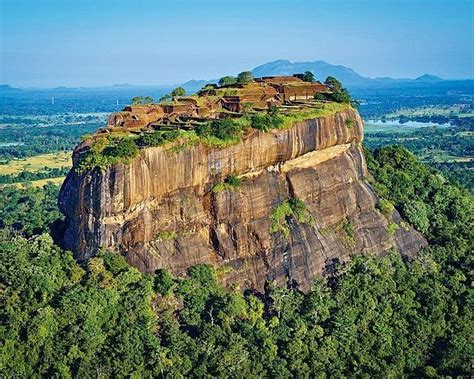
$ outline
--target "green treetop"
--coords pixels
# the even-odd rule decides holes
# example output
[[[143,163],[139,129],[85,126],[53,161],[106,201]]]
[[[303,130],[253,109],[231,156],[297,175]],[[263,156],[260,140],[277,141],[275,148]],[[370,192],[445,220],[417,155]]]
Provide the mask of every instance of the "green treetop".
[[[132,98],[132,105],[144,105],[153,103],[153,98],[149,96],[136,96]]]
[[[220,78],[218,83],[219,85],[220,86],[236,84],[237,82],[237,78],[233,76],[225,76],[221,78]]]
[[[177,87],[171,92],[171,96],[174,97],[179,97],[186,96],[186,90],[182,87]]]
[[[252,80],[253,82],[253,76],[251,72],[249,71],[244,71],[240,73],[239,73],[237,77],[237,83],[242,84],[246,84],[251,82]]]
[[[315,77],[313,73],[310,71],[306,71],[304,74],[303,79],[305,82],[309,82],[311,83],[315,81]]]

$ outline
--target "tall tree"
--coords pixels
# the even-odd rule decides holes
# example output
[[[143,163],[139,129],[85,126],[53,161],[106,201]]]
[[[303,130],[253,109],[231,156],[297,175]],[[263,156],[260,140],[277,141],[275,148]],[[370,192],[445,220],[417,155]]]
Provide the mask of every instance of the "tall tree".
[[[315,81],[315,77],[313,73],[310,71],[306,71],[303,76],[303,80],[311,83]]]
[[[218,84],[219,82],[219,86],[230,85],[236,84],[237,82],[237,78],[233,76],[225,76],[221,78],[220,77]]]
[[[186,96],[186,90],[182,87],[177,87],[171,92],[171,96],[174,97],[181,97]]]
[[[237,77],[237,83],[241,84],[245,84],[249,83],[253,81],[253,76],[251,72],[249,71],[244,71],[240,73],[239,73]]]

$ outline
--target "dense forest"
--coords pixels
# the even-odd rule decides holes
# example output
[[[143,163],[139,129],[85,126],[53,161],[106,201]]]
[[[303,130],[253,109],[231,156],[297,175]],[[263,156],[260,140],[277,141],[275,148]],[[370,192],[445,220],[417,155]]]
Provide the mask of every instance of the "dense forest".
[[[186,278],[175,278],[166,270],[148,276],[127,265],[121,256],[103,251],[84,264],[75,263],[71,254],[56,246],[48,230],[60,216],[55,206],[57,188],[49,184],[43,188],[3,189],[0,195],[0,293],[2,306],[0,310],[0,372],[7,377],[55,376],[66,377],[279,377],[436,377],[446,375],[469,375],[474,349],[472,338],[473,322],[472,261],[474,201],[470,193],[448,180],[439,172],[421,163],[403,147],[388,147],[366,152],[372,183],[380,198],[380,208],[395,206],[411,224],[425,235],[431,245],[413,259],[407,259],[395,251],[382,257],[356,257],[347,263],[332,262],[332,276],[315,279],[311,290],[306,293],[268,283],[265,293],[222,288],[219,283],[220,272],[204,265],[191,267]]]
[[[404,147],[415,154],[432,167],[442,171],[444,175],[474,193],[474,175],[473,164],[470,158],[474,156],[473,141],[474,143],[474,123],[473,118],[463,118],[463,120],[468,120],[468,123],[454,127],[443,127],[433,126],[420,128],[416,130],[400,132],[403,127],[394,127],[393,131],[365,132],[365,145],[370,148],[374,149],[389,145],[398,144],[403,144]],[[421,117],[422,121],[427,121],[425,118]]]

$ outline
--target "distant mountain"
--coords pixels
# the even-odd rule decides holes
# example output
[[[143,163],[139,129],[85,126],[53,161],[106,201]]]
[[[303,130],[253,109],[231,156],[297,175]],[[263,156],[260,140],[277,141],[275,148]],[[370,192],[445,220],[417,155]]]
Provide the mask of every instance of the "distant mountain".
[[[401,85],[409,83],[437,83],[445,81],[445,80],[437,76],[429,74],[425,74],[415,79],[403,78],[380,77],[375,79],[362,76],[354,70],[345,66],[339,65],[333,65],[322,60],[310,62],[291,62],[288,60],[277,60],[258,66],[251,70],[254,77],[287,75],[291,75],[308,71],[312,72],[317,80],[324,81],[327,76],[333,76],[343,83],[342,84],[350,89],[354,87],[386,86]],[[4,94],[28,91],[47,91],[51,92],[90,91],[98,92],[113,91],[126,91],[139,94],[153,92],[156,96],[155,92],[162,93],[171,92],[172,89],[178,86],[184,87],[187,93],[191,94],[196,92],[207,84],[216,84],[219,79],[212,79],[210,80],[190,80],[182,84],[170,85],[135,85],[126,83],[122,84],[115,84],[110,86],[92,87],[67,87],[45,88],[16,88],[6,84],[0,84],[0,93]]]
[[[414,80],[410,78],[400,78],[382,77],[378,77],[374,79],[373,78],[373,82],[377,84],[389,84],[402,83],[411,82]]]
[[[363,85],[371,84],[374,80],[363,76],[362,76],[350,68],[340,65],[333,65],[324,61],[304,62],[291,62],[287,60],[277,60],[257,67],[252,70],[252,73],[255,77],[281,75],[292,75],[296,73],[303,73],[306,71],[311,71],[315,76],[317,80],[324,81],[327,76],[334,76],[346,86]]]
[[[184,83],[180,86],[187,87],[197,87],[201,88],[207,84],[214,83],[216,83],[217,85],[218,80],[216,79],[212,80],[191,80]]]
[[[1,84],[0,87],[0,93],[10,93],[22,91],[18,88],[16,88],[6,84]]]
[[[429,74],[425,74],[421,76],[420,76],[415,79],[416,82],[421,82],[428,83],[433,82],[431,83],[444,81],[445,80],[437,76]]]
[[[180,85],[181,87],[185,88],[186,92],[189,94],[197,92],[199,90],[208,84],[216,84],[218,83],[218,79],[214,79],[210,80],[191,80],[184,83]]]
[[[442,79],[433,75],[425,74],[415,79],[407,78],[396,78],[386,77],[374,78],[364,77],[352,69],[342,65],[334,65],[321,60],[310,62],[292,62],[288,60],[277,60],[258,66],[251,70],[254,77],[270,76],[291,75],[298,73],[303,73],[306,71],[311,71],[319,81],[323,81],[329,76],[335,77],[350,89],[352,87],[385,86],[399,85],[410,83],[431,83],[444,81]],[[194,93],[207,84],[213,83],[217,83],[219,79],[207,80],[190,80],[182,85],[188,93]]]
[[[288,60],[277,60],[256,67],[251,71],[254,77],[270,76],[291,75],[298,73],[303,73],[309,71],[313,72],[317,80],[324,81],[327,76],[334,76],[346,86],[354,86],[369,85],[375,82],[373,79],[363,77],[352,69],[341,65],[333,65],[324,61],[304,62],[291,62]],[[191,80],[181,85],[189,93],[195,92],[207,84],[217,83],[219,79],[213,79],[208,81],[204,80]]]

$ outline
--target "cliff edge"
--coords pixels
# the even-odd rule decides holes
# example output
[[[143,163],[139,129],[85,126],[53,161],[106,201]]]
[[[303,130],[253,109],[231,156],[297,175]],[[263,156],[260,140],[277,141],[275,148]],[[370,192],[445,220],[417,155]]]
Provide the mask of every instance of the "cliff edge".
[[[366,180],[367,170],[360,143],[363,137],[363,124],[356,110],[349,108],[329,116],[298,121],[288,128],[263,131],[248,129],[240,143],[225,147],[212,147],[202,143],[186,145],[177,141],[170,145],[143,148],[130,163],[117,163],[102,169],[97,167],[86,171],[71,170],[60,192],[59,206],[66,217],[63,242],[81,261],[90,257],[101,247],[122,253],[130,264],[149,274],[160,268],[166,268],[181,276],[189,266],[204,263],[220,267],[225,283],[261,290],[266,280],[274,280],[281,284],[289,280],[304,290],[315,276],[322,274],[334,259],[345,260],[353,254],[381,254],[395,248],[407,256],[416,254],[426,243],[422,236],[402,220],[395,209],[383,214],[377,209],[377,197]],[[79,145],[74,154],[75,167],[83,147]]]

